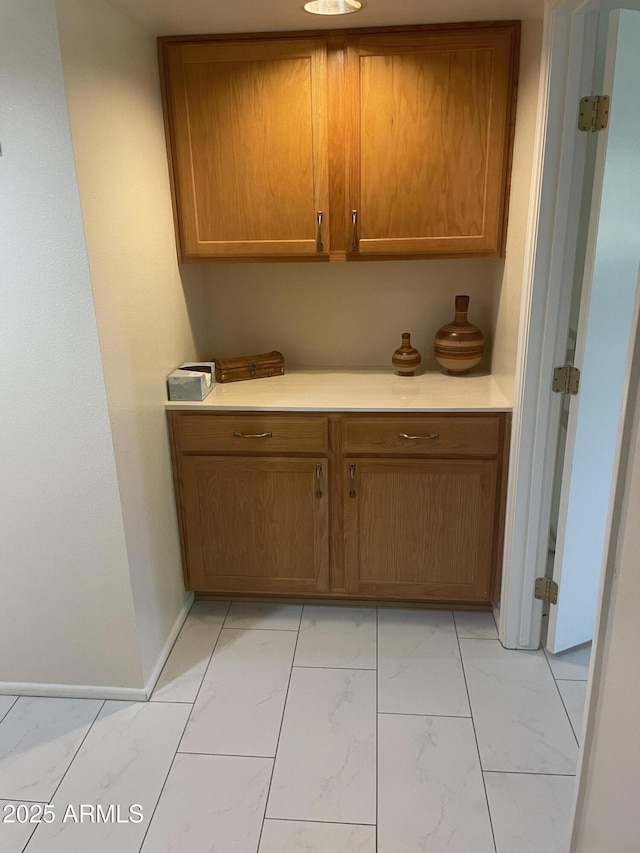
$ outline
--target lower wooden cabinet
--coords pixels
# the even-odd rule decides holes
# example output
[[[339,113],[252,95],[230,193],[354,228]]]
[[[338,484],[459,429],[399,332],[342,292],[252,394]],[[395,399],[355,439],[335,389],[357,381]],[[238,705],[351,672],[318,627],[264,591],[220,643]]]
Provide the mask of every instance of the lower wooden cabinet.
[[[328,502],[326,484],[326,459],[230,458],[211,456],[186,456],[182,464],[185,534],[190,585],[199,590],[241,592],[274,592],[301,594],[328,591]]]
[[[350,488],[344,502],[346,588],[350,593],[381,598],[398,597],[413,599],[490,601],[492,596],[493,547],[496,531],[497,463],[489,460],[395,460],[366,458],[359,460],[348,460]]]
[[[510,417],[508,413],[423,415],[312,413],[231,413],[168,411],[186,588],[204,592],[488,605],[498,597],[504,510],[507,447]]]

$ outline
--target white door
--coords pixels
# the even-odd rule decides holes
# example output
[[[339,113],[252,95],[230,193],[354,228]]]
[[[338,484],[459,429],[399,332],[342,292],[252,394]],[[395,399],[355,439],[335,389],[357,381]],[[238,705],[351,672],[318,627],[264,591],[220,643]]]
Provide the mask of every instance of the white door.
[[[608,539],[612,487],[616,480],[619,433],[628,380],[628,366],[631,338],[635,333],[636,297],[640,251],[640,98],[637,91],[640,78],[640,12],[619,9],[610,16],[604,84],[604,92],[612,97],[608,128],[599,134],[591,217],[574,362],[581,371],[580,394],[570,399],[558,518],[553,576],[559,586],[558,603],[550,608],[547,648],[554,653],[593,639],[601,572]]]

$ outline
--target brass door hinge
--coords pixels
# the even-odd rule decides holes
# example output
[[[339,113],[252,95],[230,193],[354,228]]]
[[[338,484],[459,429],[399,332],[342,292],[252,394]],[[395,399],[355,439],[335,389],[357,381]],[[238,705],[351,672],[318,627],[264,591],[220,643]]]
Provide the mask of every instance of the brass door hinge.
[[[579,390],[580,376],[580,370],[571,364],[568,364],[554,368],[552,387],[553,392],[573,395],[577,395]]]
[[[596,132],[607,127],[609,114],[610,102],[610,97],[605,95],[596,95],[582,98],[580,101],[578,123],[578,127],[581,131],[592,132]]]
[[[544,577],[535,579],[535,591],[534,595],[535,599],[550,603],[551,604],[557,604],[558,594],[558,584],[550,578]]]

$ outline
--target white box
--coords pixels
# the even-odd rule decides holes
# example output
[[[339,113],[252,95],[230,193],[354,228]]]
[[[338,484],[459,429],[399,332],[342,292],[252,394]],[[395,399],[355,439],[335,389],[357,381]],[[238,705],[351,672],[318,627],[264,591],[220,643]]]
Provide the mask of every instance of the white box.
[[[192,362],[183,364],[169,375],[167,381],[169,401],[200,401],[205,399],[212,389],[215,382],[215,366],[213,362]]]

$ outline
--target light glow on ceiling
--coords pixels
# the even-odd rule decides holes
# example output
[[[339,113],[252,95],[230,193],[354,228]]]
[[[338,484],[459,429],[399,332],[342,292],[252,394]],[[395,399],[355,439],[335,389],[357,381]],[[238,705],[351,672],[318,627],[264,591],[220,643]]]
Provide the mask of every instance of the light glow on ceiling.
[[[311,0],[303,5],[304,10],[310,13],[320,15],[340,15],[347,14],[359,11],[365,4],[359,0]]]

